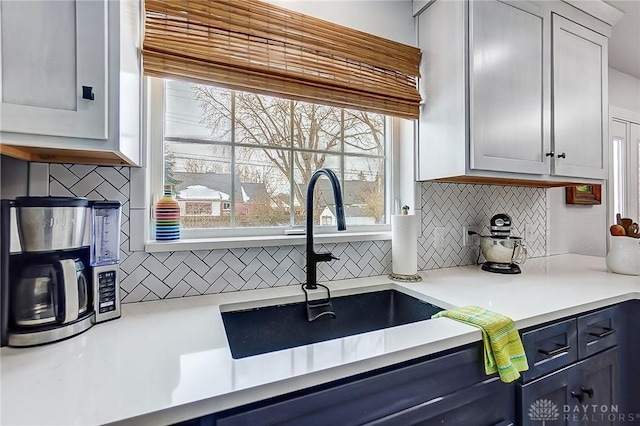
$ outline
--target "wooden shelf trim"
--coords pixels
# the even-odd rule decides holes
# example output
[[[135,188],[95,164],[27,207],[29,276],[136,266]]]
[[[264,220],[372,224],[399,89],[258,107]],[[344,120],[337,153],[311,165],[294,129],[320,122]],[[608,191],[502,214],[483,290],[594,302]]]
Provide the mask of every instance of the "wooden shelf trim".
[[[31,162],[62,163],[87,164],[94,165],[117,166],[136,166],[132,160],[120,153],[111,151],[101,151],[79,150],[30,147],[0,144],[0,154]]]
[[[455,176],[446,178],[431,180],[436,182],[457,183],[491,185],[513,186],[530,187],[550,188],[555,187],[567,187],[585,184],[580,182],[560,182],[552,181],[530,180],[506,178],[487,177],[475,176]]]

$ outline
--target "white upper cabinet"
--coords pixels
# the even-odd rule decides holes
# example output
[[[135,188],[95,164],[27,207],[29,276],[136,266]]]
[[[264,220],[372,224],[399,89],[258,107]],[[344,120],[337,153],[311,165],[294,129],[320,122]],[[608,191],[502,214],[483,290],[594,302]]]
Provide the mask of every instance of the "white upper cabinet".
[[[45,1],[10,1],[3,1],[0,11],[1,39],[1,100],[0,131],[107,140],[107,88],[107,4],[103,1],[79,1],[67,0]]]
[[[423,104],[418,124],[418,180],[443,180],[463,182],[488,182],[497,179],[539,182],[550,185],[577,182],[589,183],[606,177],[605,143],[607,100],[607,77],[606,34],[610,26],[561,1],[523,1],[493,0],[454,2],[437,0],[416,16],[418,44],[422,51],[420,88]],[[556,15],[559,11],[584,25],[595,25],[599,33]]]
[[[137,0],[28,0],[1,0],[0,5],[0,146],[0,153],[30,161],[79,163],[113,165],[139,165],[141,160],[141,71],[140,46],[141,2]]]
[[[607,176],[607,149],[603,141],[607,138],[608,110],[607,87],[608,81],[607,50],[608,38],[555,14],[553,18],[553,131],[555,162],[554,173],[559,175],[603,179]]]
[[[549,120],[545,115],[545,103],[549,97],[549,77],[548,56],[545,50],[546,33],[544,29],[549,20],[548,12],[530,3],[520,1],[512,4],[495,1],[470,2],[469,23],[469,52],[470,133],[471,143],[470,168],[475,169],[540,174],[548,174],[549,166],[545,153],[549,151],[549,134],[545,127]]]

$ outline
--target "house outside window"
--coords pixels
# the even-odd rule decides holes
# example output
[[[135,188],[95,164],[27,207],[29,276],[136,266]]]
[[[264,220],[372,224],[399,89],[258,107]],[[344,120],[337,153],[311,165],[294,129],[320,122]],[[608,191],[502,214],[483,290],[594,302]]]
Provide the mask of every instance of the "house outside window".
[[[206,199],[205,201],[183,201],[184,206],[184,213],[181,214],[184,216],[193,216],[212,215],[213,213],[212,203]]]
[[[306,186],[312,173],[320,167],[329,167],[339,176],[343,192],[347,223],[354,232],[354,225],[383,225],[387,223],[389,196],[385,179],[389,173],[389,138],[387,134],[387,119],[384,115],[336,108],[179,81],[164,80],[163,142],[164,164],[163,183],[174,185],[176,197],[182,207],[182,229],[225,229],[256,228],[255,235],[262,235],[264,231],[304,225],[306,214]],[[318,225],[335,225],[332,214],[320,217],[325,211],[334,209],[330,183],[324,179],[319,179],[314,194],[314,223]]]

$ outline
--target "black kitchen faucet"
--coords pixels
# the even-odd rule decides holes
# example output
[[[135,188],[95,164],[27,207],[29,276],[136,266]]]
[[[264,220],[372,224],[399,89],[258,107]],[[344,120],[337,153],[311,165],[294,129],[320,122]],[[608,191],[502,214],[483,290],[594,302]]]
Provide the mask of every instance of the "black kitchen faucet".
[[[324,174],[329,180],[332,187],[335,203],[335,207],[337,223],[337,230],[342,231],[346,230],[346,223],[344,213],[344,208],[339,181],[335,173],[331,170],[327,168],[320,168],[314,172],[309,181],[306,199],[306,248],[307,268],[306,275],[307,277],[305,287],[307,289],[312,290],[317,288],[317,273],[316,269],[317,263],[330,261],[338,258],[334,256],[329,252],[315,253],[313,246],[313,197],[315,182]]]
[[[317,263],[322,262],[327,262],[338,258],[334,256],[331,252],[325,252],[315,253],[313,246],[313,194],[316,181],[324,174],[329,180],[331,184],[334,197],[338,232],[346,230],[346,225],[342,195],[338,178],[333,171],[327,168],[320,168],[314,172],[310,179],[307,190],[306,207],[306,256],[307,260],[306,281],[302,286],[305,293],[308,321],[314,321],[320,318],[336,318],[336,314],[332,311],[331,296],[328,287],[317,283]],[[308,290],[315,290],[319,286],[323,288],[327,291],[327,298],[323,299],[309,300]]]

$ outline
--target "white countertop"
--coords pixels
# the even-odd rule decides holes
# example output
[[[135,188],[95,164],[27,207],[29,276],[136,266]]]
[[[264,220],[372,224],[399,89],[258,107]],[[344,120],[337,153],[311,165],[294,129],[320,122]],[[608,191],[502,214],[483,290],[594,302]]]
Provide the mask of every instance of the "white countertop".
[[[30,349],[3,348],[0,352],[1,372],[1,425],[52,425],[101,424],[121,421],[127,424],[154,424],[170,423],[226,409],[480,340],[480,333],[477,329],[445,318],[441,318],[236,360],[232,359],[219,312],[237,308],[304,300],[299,286],[284,287],[123,305],[122,319],[97,325],[87,332],[63,342]],[[608,273],[603,258],[572,255],[562,255],[526,261],[521,275],[491,274],[474,265],[423,272],[424,281],[414,284],[391,283],[386,277],[363,278],[328,283],[334,297],[357,292],[361,287],[396,288],[445,308],[475,304],[509,316],[522,328],[592,309],[640,297],[640,277]]]

